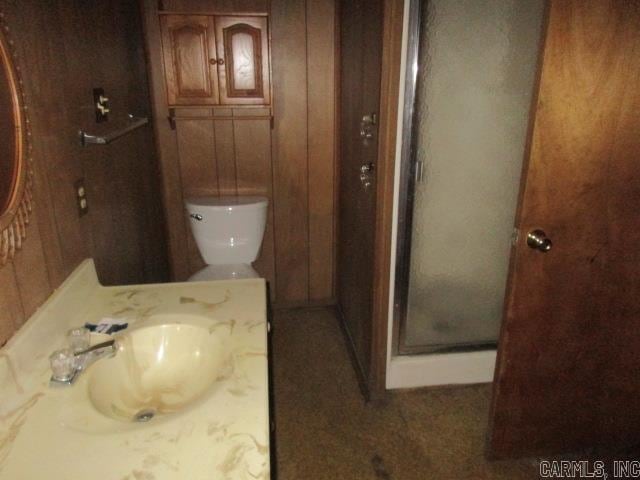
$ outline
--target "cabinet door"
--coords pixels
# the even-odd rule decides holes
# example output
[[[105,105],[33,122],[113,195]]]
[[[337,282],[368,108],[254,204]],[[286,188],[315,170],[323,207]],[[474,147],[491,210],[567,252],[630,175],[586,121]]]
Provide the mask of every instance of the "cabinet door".
[[[161,18],[162,41],[168,100],[169,105],[189,105],[218,104],[219,101],[214,19],[210,16],[164,15]]]
[[[267,24],[267,17],[245,17],[217,16],[216,21],[216,31],[218,62],[218,71],[220,87],[220,104],[257,104],[261,105],[270,103],[269,52]]]

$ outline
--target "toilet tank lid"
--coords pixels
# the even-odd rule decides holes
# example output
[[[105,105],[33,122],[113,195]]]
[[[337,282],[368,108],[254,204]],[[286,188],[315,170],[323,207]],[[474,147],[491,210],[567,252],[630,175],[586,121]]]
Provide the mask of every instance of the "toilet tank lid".
[[[187,206],[200,207],[240,207],[244,206],[246,207],[260,205],[268,205],[268,198],[260,196],[222,196],[218,197],[212,196],[203,196],[201,197],[191,197],[186,199],[185,202]]]

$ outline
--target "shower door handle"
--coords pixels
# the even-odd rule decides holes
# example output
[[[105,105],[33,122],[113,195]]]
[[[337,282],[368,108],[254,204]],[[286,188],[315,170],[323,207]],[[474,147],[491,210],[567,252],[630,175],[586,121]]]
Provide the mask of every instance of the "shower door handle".
[[[422,182],[424,178],[424,162],[420,160],[417,160],[415,164],[415,182],[418,183]]]

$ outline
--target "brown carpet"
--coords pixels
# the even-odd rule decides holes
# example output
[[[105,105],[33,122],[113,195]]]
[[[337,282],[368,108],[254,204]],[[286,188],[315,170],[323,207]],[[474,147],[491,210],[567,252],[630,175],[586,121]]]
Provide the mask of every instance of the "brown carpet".
[[[392,393],[386,407],[373,407],[363,402],[338,323],[330,309],[276,311],[274,321],[274,385],[277,428],[278,480],[390,480],[539,479],[537,464],[533,461],[487,462],[483,457],[490,393],[490,385],[413,390]]]

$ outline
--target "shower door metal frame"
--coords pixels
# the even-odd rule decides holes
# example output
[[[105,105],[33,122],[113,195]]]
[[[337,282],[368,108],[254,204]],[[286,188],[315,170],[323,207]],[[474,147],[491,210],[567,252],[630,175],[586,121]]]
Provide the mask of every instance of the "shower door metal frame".
[[[392,353],[396,355],[461,352],[496,349],[497,342],[477,342],[453,345],[427,345],[410,346],[406,345],[406,332],[408,297],[409,288],[414,199],[418,171],[416,137],[417,121],[415,121],[416,111],[415,106],[417,95],[420,46],[420,39],[423,32],[422,19],[422,4],[429,0],[410,0],[407,34],[406,73],[404,85],[403,112],[399,180],[395,275],[394,290]]]

